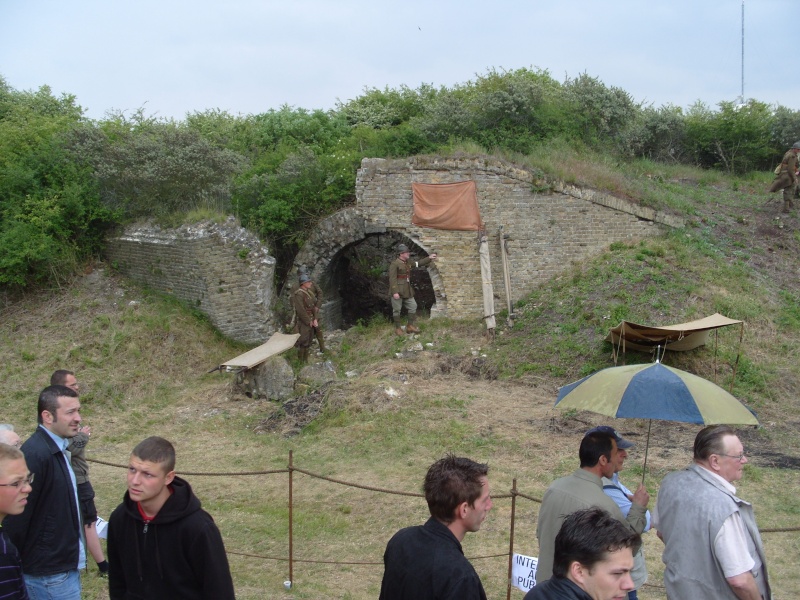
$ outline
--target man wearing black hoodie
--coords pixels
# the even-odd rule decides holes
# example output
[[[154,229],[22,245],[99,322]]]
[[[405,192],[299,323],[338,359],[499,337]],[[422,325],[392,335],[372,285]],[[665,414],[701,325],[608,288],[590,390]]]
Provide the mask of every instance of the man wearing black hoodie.
[[[175,449],[169,441],[156,436],[145,439],[135,447],[130,458],[127,479],[128,491],[109,519],[107,547],[109,567],[109,594],[111,600],[235,600],[233,584],[221,535],[211,516],[202,509],[188,482],[175,475]]]

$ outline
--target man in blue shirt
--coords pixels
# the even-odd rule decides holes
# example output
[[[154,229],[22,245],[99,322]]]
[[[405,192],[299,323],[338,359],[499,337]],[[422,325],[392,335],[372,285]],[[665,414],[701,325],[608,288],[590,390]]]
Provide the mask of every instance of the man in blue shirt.
[[[27,589],[31,598],[53,600],[81,600],[81,590],[79,570],[85,566],[85,551],[81,536],[82,528],[74,474],[66,451],[68,438],[76,435],[81,424],[80,405],[77,393],[69,388],[59,385],[46,387],[40,394],[37,408],[38,428],[21,447],[31,473],[35,475],[23,514],[6,517],[4,528],[12,542],[19,550]]]
[[[602,480],[604,493],[614,500],[619,507],[623,515],[627,516],[632,504],[633,492],[621,483],[618,473],[622,470],[624,462],[628,455],[627,450],[634,447],[634,443],[623,438],[611,426],[598,426],[588,431],[586,435],[598,432],[608,433],[613,436],[616,441],[618,450],[618,459],[614,473],[611,478],[603,477]],[[631,575],[636,588],[628,593],[628,600],[638,600],[637,589],[647,581],[647,571],[642,545],[634,556],[634,566]],[[643,532],[649,531],[651,524],[651,515],[649,510],[645,512],[646,524]]]

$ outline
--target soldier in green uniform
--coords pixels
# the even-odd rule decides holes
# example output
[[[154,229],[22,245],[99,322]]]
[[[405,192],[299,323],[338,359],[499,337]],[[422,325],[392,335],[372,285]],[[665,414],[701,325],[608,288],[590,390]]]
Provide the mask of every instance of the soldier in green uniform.
[[[417,305],[414,296],[410,280],[410,273],[413,268],[425,267],[437,258],[437,253],[431,253],[429,257],[413,261],[409,261],[410,253],[408,248],[404,243],[397,246],[398,256],[390,265],[389,272],[391,302],[393,313],[393,320],[396,328],[395,333],[399,336],[404,336],[405,334],[402,328],[400,319],[402,308],[406,308],[408,315],[408,324],[405,332],[412,333],[420,333],[419,328],[415,326]]]
[[[320,317],[320,313],[323,302],[323,294],[321,288],[311,279],[311,284],[308,288],[315,298],[314,303],[315,307],[314,312],[318,324],[313,329],[314,334],[319,344],[320,352],[325,353],[326,350],[323,333],[323,329]],[[299,274],[304,274],[308,275],[307,271],[305,267],[298,268]]]
[[[310,278],[306,273],[302,272],[299,276],[299,286],[292,296],[292,303],[295,311],[296,319],[296,331],[300,334],[300,338],[296,341],[295,346],[298,350],[298,358],[303,363],[308,361],[309,348],[314,334],[314,330],[318,325],[315,310],[315,298],[310,289],[312,282]]]
[[[790,149],[785,154],[779,166],[776,170],[776,176],[769,190],[771,192],[775,192],[781,188],[783,191],[783,198],[784,202],[783,213],[788,213],[793,206],[793,199],[797,183],[798,157],[798,153],[800,153],[800,141],[794,143]]]

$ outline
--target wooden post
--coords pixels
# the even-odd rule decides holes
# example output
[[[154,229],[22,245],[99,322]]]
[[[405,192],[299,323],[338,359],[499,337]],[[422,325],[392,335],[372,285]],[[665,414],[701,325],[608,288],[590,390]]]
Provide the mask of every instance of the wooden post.
[[[293,451],[290,449],[289,456],[289,521],[288,525],[289,537],[289,580],[293,586],[294,582],[293,573]]]
[[[507,591],[507,600],[511,599],[513,564],[514,544],[515,509],[517,492],[517,481],[515,477],[513,480],[511,493],[512,497],[510,531],[509,553],[508,566]]]

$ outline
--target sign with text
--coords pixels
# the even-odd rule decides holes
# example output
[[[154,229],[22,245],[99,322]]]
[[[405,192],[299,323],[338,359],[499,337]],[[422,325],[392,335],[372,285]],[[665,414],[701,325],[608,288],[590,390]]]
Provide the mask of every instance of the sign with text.
[[[514,553],[512,565],[512,585],[525,593],[535,586],[535,576],[538,563],[538,558]]]

